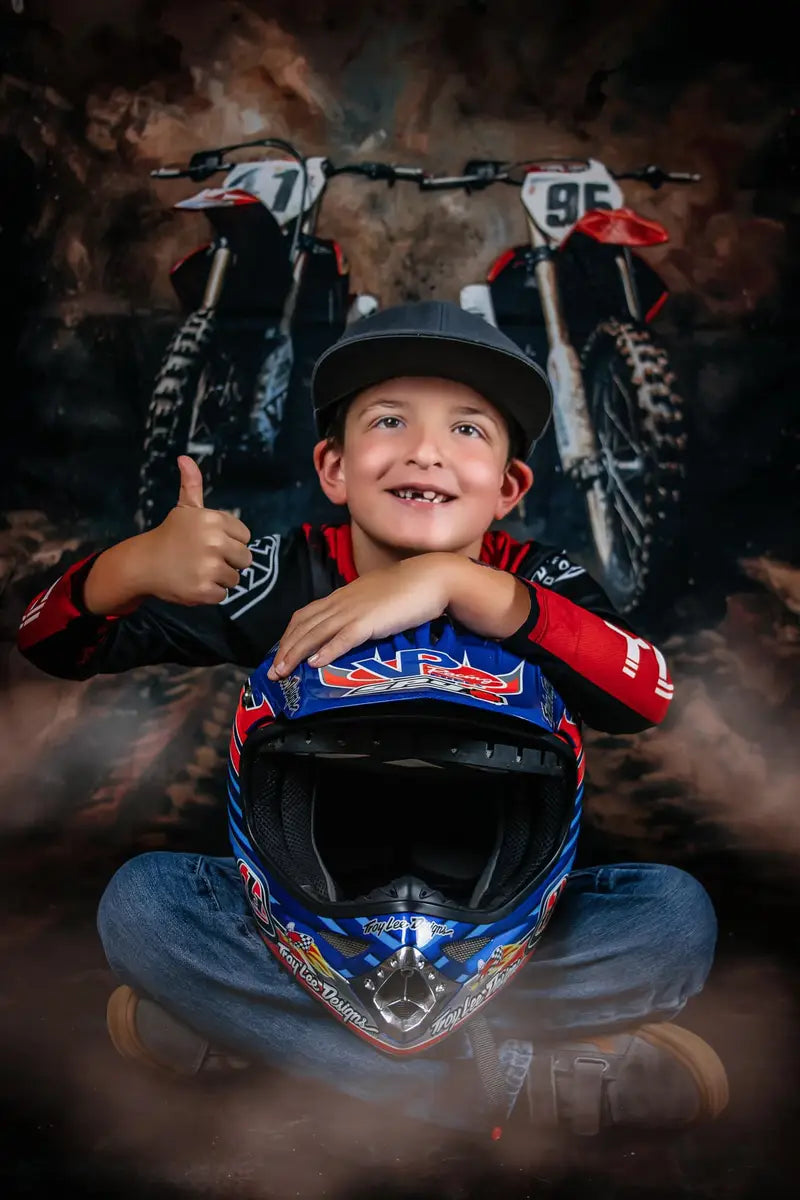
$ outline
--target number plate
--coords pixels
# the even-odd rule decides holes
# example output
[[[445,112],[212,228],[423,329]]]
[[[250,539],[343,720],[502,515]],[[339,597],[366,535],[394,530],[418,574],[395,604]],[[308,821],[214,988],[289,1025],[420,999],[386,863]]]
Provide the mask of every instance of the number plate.
[[[280,225],[285,225],[309,209],[323,191],[326,181],[322,166],[324,159],[320,157],[312,157],[306,160],[308,175],[308,188],[303,198],[303,173],[299,164],[293,160],[272,160],[237,164],[226,177],[224,186],[249,192],[260,200],[270,211]]]
[[[557,244],[565,239],[585,212],[594,209],[617,209],[623,205],[623,193],[604,165],[590,158],[586,164],[549,164],[543,169],[532,169],[527,172],[522,187],[521,199],[526,209],[540,230],[547,236],[548,240]]]

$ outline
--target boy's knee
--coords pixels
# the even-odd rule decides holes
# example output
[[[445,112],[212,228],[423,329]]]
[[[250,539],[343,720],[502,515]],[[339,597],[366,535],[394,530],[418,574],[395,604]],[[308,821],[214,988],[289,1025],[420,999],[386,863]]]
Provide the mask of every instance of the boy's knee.
[[[711,900],[702,884],[688,872],[674,866],[660,865],[658,869],[658,939],[661,947],[671,958],[692,975],[691,992],[700,989],[712,965],[717,937],[717,919]]]
[[[155,923],[158,918],[159,906],[156,899],[159,864],[163,852],[149,852],[137,856],[122,865],[111,878],[100,899],[97,914],[97,929],[107,958],[112,966],[119,957],[122,946],[133,941],[140,943],[158,935]]]

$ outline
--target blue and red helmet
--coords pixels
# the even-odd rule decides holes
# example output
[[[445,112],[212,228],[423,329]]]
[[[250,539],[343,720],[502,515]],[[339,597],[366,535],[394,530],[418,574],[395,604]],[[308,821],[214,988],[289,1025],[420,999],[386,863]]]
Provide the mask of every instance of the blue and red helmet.
[[[579,731],[558,694],[537,667],[445,620],[358,648],[325,667],[300,666],[287,680],[267,679],[272,654],[252,674],[243,688],[230,742],[229,823],[231,843],[259,931],[283,966],[338,1019],[379,1048],[397,1054],[419,1051],[448,1035],[484,1006],[531,956],[566,882],[574,858],[581,810],[583,758]]]

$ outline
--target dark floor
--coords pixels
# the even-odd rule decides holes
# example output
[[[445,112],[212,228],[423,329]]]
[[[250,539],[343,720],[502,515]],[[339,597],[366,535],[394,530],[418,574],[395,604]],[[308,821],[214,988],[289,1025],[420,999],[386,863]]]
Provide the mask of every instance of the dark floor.
[[[93,929],[94,908],[105,881],[126,852],[77,839],[67,855],[58,839],[39,839],[38,849],[6,841],[0,875],[5,912],[2,997],[3,1031],[0,1183],[4,1197],[48,1197],[73,1186],[86,1196],[249,1198],[327,1197],[355,1200],[425,1197],[568,1197],[737,1200],[795,1195],[794,1172],[800,1109],[796,996],[800,972],[795,931],[800,886],[777,874],[770,889],[770,863],[749,864],[724,853],[693,865],[712,894],[721,920],[717,963],[705,992],[690,1004],[680,1021],[711,1041],[727,1065],[731,1088],[730,1107],[715,1125],[678,1134],[627,1135],[555,1141],[526,1122],[513,1123],[500,1143],[459,1142],[434,1129],[399,1121],[369,1107],[268,1074],[206,1085],[161,1083],[118,1060],[106,1038],[103,1021],[105,1000],[113,984]],[[583,854],[613,859],[615,847],[588,832]]]

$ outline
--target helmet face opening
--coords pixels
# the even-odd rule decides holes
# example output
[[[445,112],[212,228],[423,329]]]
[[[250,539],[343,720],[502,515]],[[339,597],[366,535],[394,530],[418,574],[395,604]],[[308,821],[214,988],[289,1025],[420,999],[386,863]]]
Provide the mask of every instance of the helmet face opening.
[[[422,713],[410,714],[406,705],[401,713],[388,710],[368,720],[323,715],[288,727],[277,722],[251,736],[241,763],[245,818],[253,845],[269,872],[299,899],[313,900],[319,913],[365,916],[409,907],[437,916],[497,914],[515,904],[539,881],[563,846],[574,810],[575,784],[574,761],[555,738],[520,727],[514,744],[506,720],[482,738],[465,733],[463,717],[441,718],[432,729]]]

